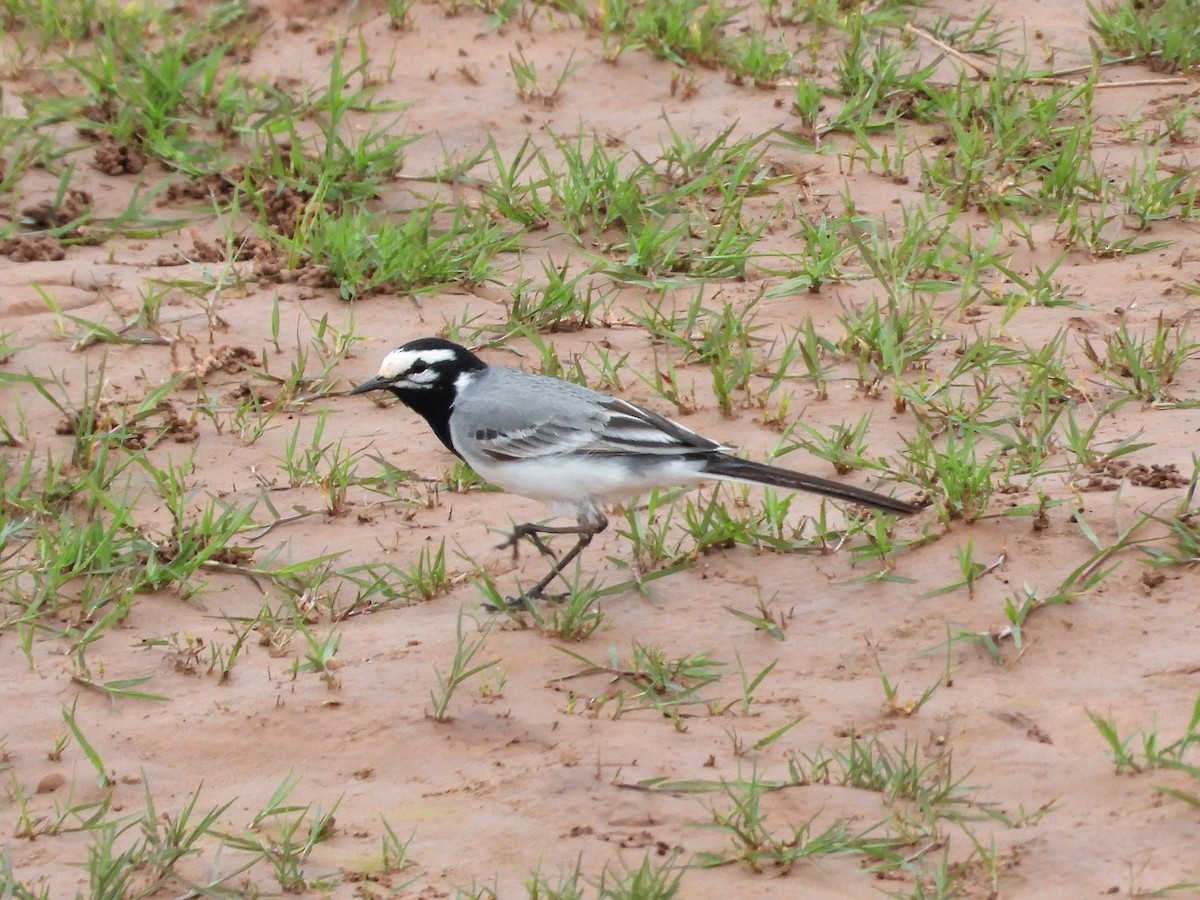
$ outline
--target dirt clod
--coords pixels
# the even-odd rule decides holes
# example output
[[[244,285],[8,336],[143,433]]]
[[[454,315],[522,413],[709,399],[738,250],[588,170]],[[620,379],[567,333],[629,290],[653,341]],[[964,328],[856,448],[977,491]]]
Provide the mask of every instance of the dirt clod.
[[[0,251],[15,262],[59,261],[66,258],[65,247],[59,238],[48,235],[17,236],[6,241],[0,241]]]
[[[177,361],[175,367],[175,374],[182,377],[181,386],[193,388],[204,382],[211,375],[217,372],[224,372],[228,374],[237,374],[258,361],[257,355],[247,347],[232,345],[221,345],[214,348],[202,358],[193,348],[192,353],[193,358],[191,364],[182,364]]]
[[[192,199],[207,204],[232,198],[236,188],[245,178],[244,172],[239,166],[219,172],[172,182],[168,187],[160,202],[162,205],[183,203]]]
[[[1150,589],[1156,588],[1165,582],[1166,577],[1162,572],[1149,570],[1142,573],[1141,581],[1144,586]]]
[[[139,147],[128,144],[119,144],[110,139],[105,139],[94,149],[93,167],[107,175],[116,176],[127,174],[138,174],[143,171],[148,161],[146,153]]]
[[[1173,489],[1187,486],[1190,480],[1179,472],[1176,464],[1149,464],[1133,463],[1126,460],[1105,460],[1092,463],[1087,467],[1090,477],[1079,488],[1084,491],[1115,491],[1123,480],[1135,486],[1159,489]]]
[[[78,219],[91,207],[93,200],[91,194],[85,190],[69,189],[57,206],[52,199],[46,199],[25,207],[21,212],[31,226],[37,228],[60,228]]]

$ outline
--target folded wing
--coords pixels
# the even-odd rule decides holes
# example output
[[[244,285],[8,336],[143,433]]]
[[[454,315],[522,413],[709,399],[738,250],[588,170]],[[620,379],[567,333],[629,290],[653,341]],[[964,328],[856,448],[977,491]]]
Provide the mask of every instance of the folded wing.
[[[531,459],[565,453],[580,453],[601,455],[636,454],[692,457],[721,452],[727,448],[659,414],[619,399],[603,397],[602,402],[592,405],[573,405],[560,411],[542,410],[542,422],[518,428],[478,428],[473,435],[481,452],[496,460],[514,460]]]

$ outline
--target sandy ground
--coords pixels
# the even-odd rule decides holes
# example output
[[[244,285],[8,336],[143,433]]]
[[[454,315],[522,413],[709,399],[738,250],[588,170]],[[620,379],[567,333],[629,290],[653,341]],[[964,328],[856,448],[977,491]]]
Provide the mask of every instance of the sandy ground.
[[[488,568],[502,589],[538,577],[540,562],[528,552],[517,565],[494,545],[507,524],[543,515],[537,503],[482,491],[428,493],[419,485],[403,503],[353,488],[346,515],[301,517],[254,540],[258,557],[298,560],[336,553],[338,566],[382,560],[406,567],[444,539],[457,588],[424,604],[392,605],[336,623],[315,615],[314,634],[340,633],[334,678],[295,669],[301,640],[276,649],[250,640],[227,682],[208,672],[208,648],[232,641],[227,617],[255,617],[265,594],[240,574],[213,572],[194,596],[147,595],[87,653],[104,680],[153,676],[145,686],[170,702],[112,700],[74,684],[65,642],[39,635],[28,659],[14,630],[0,631],[0,736],[8,771],[0,828],[19,878],[58,897],[84,892],[85,833],[19,838],[14,789],[28,791],[36,815],[99,797],[95,775],[75,742],[49,760],[67,705],[115,777],[114,810],[138,813],[149,789],[160,812],[177,811],[201,785],[200,809],[232,801],[220,826],[238,833],[285,778],[300,779],[289,800],[336,811],[336,833],[317,847],[304,869],[314,878],[335,875],[334,896],[376,896],[413,878],[401,896],[450,897],[458,890],[520,897],[531,871],[564,872],[578,862],[585,876],[731,848],[729,835],[704,827],[731,802],[722,792],[647,791],[646,783],[787,778],[789,760],[845,749],[851,734],[906,749],[960,783],[967,829],[998,862],[994,875],[976,861],[963,882],[969,896],[1088,897],[1200,881],[1197,810],[1155,791],[1159,784],[1195,792],[1196,780],[1166,770],[1119,777],[1087,710],[1115,720],[1125,733],[1157,726],[1166,741],[1181,733],[1200,689],[1199,598],[1194,569],[1167,569],[1159,582],[1136,549],[1117,554],[1118,569],[1074,603],[1037,611],[1028,621],[1021,651],[1004,641],[1002,664],[969,642],[944,650],[948,632],[1001,629],[1006,601],[1027,585],[1044,597],[1096,551],[1063,505],[1036,531],[1027,515],[943,527],[924,514],[896,525],[897,539],[942,536],[888,560],[899,580],[870,579],[880,565],[839,552],[780,555],[741,547],[702,554],[688,570],[603,600],[603,628],[572,645],[504,620],[493,626],[478,659],[501,662],[455,695],[449,723],[429,719],[436,672],[449,669],[460,610],[469,637],[484,620],[469,558]],[[637,52],[605,65],[597,44],[575,29],[490,29],[478,12],[447,19],[436,6],[417,5],[411,31],[390,31],[381,12],[355,11],[372,58],[397,62],[383,95],[412,103],[404,127],[426,138],[410,147],[407,173],[427,172],[481,144],[488,133],[509,150],[528,134],[583,128],[652,154],[668,126],[702,139],[733,123],[743,136],[791,123],[780,93],[735,85],[702,70],[696,97],[672,96],[672,66]],[[41,291],[75,317],[113,322],[138,306],[145,279],[186,277],[155,262],[174,247],[191,253],[191,232],[72,250],[61,262],[0,263],[0,317],[20,351],[6,369],[58,376],[77,397],[104,359],[105,396],[132,399],[215,347],[244,347],[282,373],[321,317],[362,337],[339,370],[345,387],[372,375],[387,348],[470,315],[504,319],[497,287],[410,299],[379,295],[348,305],[332,290],[252,281],[219,297],[220,330],[210,330],[196,300],[176,295],[163,312],[181,338],[176,346],[93,346],[79,352],[57,333]],[[265,497],[281,514],[322,505],[317,487],[289,488],[279,461],[294,430],[308,437],[326,412],[324,438],[435,480],[454,462],[412,413],[359,398],[326,398],[279,420],[253,445],[199,418],[196,440],[155,450],[180,462],[194,454],[190,484],[205,496],[244,506]],[[931,366],[950,367],[959,335],[987,332],[1038,347],[1065,327],[1089,401],[1102,404],[1108,390],[1074,348],[1080,334],[1189,314],[1181,287],[1200,276],[1195,225],[1165,224],[1154,234],[1177,242],[1147,255],[1098,260],[1073,251],[1056,278],[1087,309],[1027,307],[1006,327],[993,307],[968,322],[951,318]],[[912,889],[911,878],[878,879],[860,856],[804,859],[787,872],[734,865],[685,872],[683,897],[846,897]],[[703,653],[724,664],[722,677],[676,720],[627,700],[635,689],[566,654],[627,660],[636,641],[676,657]],[[273,3],[268,28],[246,66],[251,75],[308,79],[324,61],[315,51],[344,21],[334,4]],[[779,165],[808,173],[804,185],[778,189],[817,210],[850,188],[862,213],[891,217],[918,192],[877,175],[841,172],[834,157],[774,147]],[[849,366],[837,370],[826,402],[798,379],[792,409],[821,430],[872,413],[871,453],[890,455],[914,424],[890,400],[862,397]],[[1200,410],[1129,403],[1105,421],[1098,441],[1138,434],[1150,445],[1131,460],[1191,470]],[[770,829],[845,819],[860,829],[896,813],[876,792],[815,783],[765,795]],[[1100,541],[1110,542],[1141,512],[1176,503],[1184,488],[1081,492],[1062,475],[1036,485],[1053,499],[1077,497]],[[812,316],[818,332],[834,334],[842,307],[871,297],[871,284],[849,283],[761,303],[758,320],[769,336]],[[703,369],[684,369],[700,400],[686,424],[763,458],[779,437],[754,408],[719,415]],[[1085,4],[1053,0],[1013,25],[1063,67],[1088,58]],[[581,65],[553,109],[519,101],[507,62],[516,41],[546,68],[562,67],[573,48]],[[602,341],[648,372],[656,353],[646,334],[614,314],[607,325],[552,338],[563,360]],[[29,420],[29,441],[5,454],[64,454],[69,439],[55,434],[56,414],[30,389],[0,399],[7,416],[20,404]],[[1197,90],[1191,84],[1100,93],[1096,100],[1114,161],[1133,151],[1117,139],[1116,123],[1133,106]],[[405,839],[418,866],[359,884],[345,877],[378,859],[382,817]],[[586,554],[583,577],[623,581],[629,544],[610,529]],[[999,563],[975,588],[920,599],[958,577],[957,551],[970,543],[976,560]],[[969,859],[975,848],[960,824],[944,819],[929,858]],[[79,181],[115,210],[136,180],[80,169]],[[587,256],[558,237],[534,238],[529,260]],[[783,624],[783,641],[726,611],[755,612],[760,598]],[[234,869],[237,853],[181,864],[197,882]],[[208,395],[226,397],[261,367],[206,376]],[[743,715],[737,660],[752,674],[776,662]],[[1174,389],[1178,400],[1200,400],[1200,368],[1189,362]],[[1030,272],[1060,252],[1046,239],[1014,260]],[[886,702],[880,672],[898,685],[897,706],[938,687],[913,714]],[[672,413],[636,378],[624,379],[624,395]],[[714,287],[716,297],[738,303],[757,294],[759,284]],[[278,354],[270,341],[272,300],[278,299],[285,343]],[[994,497],[993,512],[1036,499],[1024,490]],[[786,461],[832,478],[832,466],[796,453]],[[794,720],[795,726],[760,750],[752,745]],[[619,301],[634,310],[646,295],[631,287]],[[817,514],[819,500],[798,498],[797,515]],[[168,642],[205,644],[192,660]],[[984,806],[1004,812],[1019,828],[980,814]],[[519,365],[515,355],[492,349],[488,360]],[[40,795],[34,787],[59,774],[60,788]],[[978,4],[945,7],[965,22]],[[218,229],[201,221],[195,231],[212,240]],[[168,176],[152,164],[142,181]]]

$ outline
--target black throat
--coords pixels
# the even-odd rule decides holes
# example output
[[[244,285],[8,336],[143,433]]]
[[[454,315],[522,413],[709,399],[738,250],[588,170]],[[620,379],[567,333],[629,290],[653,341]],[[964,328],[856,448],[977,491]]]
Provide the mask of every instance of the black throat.
[[[487,368],[487,364],[465,349],[438,339],[426,339],[405,346],[417,349],[452,349],[456,352],[453,358],[432,363],[431,367],[437,371],[439,377],[423,387],[405,387],[391,386],[387,388],[406,405],[425,419],[431,429],[445,447],[461,459],[462,455],[454,445],[451,433],[450,420],[457,399],[458,379],[465,373],[470,373],[475,377],[480,377]]]
[[[387,388],[412,410],[421,415],[444,446],[461,459],[461,453],[455,448],[451,435],[449,422],[456,394],[453,382],[444,383],[439,382],[426,389],[403,389],[392,387]]]

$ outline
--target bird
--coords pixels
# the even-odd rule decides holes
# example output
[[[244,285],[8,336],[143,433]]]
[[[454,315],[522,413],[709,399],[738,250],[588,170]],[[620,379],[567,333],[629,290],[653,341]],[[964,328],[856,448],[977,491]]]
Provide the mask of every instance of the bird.
[[[919,512],[919,505],[821,477],[739,458],[728,447],[645,407],[564,380],[485,362],[471,350],[443,338],[425,337],[406,342],[385,355],[377,375],[348,390],[347,396],[386,390],[423,418],[444,446],[486,480],[507,492],[550,503],[552,516],[574,513],[576,525],[519,524],[500,547],[516,549],[520,540],[528,538],[551,563],[550,572],[524,595],[538,599],[608,524],[604,507],[634,498],[654,488],[689,486],[708,480],[738,482],[819,494],[901,515]],[[575,534],[577,543],[559,558],[539,536]]]

